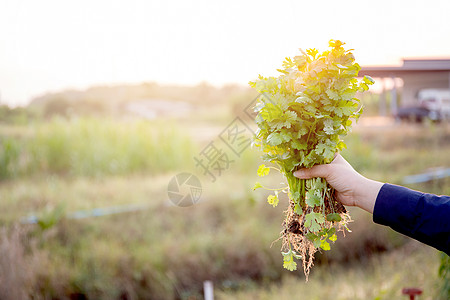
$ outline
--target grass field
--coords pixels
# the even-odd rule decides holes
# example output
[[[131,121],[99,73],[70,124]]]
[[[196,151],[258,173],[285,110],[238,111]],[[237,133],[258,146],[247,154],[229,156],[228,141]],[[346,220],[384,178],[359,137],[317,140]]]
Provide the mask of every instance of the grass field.
[[[219,299],[315,299],[402,299],[401,289],[407,287],[419,287],[425,291],[419,299],[436,299],[435,291],[440,289],[436,278],[439,265],[439,259],[434,250],[417,242],[412,241],[397,249],[378,255],[359,263],[332,265],[321,265],[316,268],[310,277],[309,282],[305,282],[297,276],[287,276],[279,283],[268,284],[262,288],[256,288],[238,292],[219,292]]]
[[[203,280],[213,280],[218,299],[401,299],[400,288],[410,286],[424,288],[424,299],[436,299],[441,281],[437,276],[439,264],[438,251],[415,242],[387,228],[373,224],[370,214],[352,209],[352,233],[338,240],[330,252],[319,254],[308,284],[301,272],[291,273],[283,269],[279,243],[271,246],[281,229],[283,202],[275,209],[265,202],[265,192],[252,192],[251,188],[257,179],[258,153],[248,149],[214,183],[199,175],[203,185],[201,202],[189,208],[174,207],[167,199],[167,185],[172,176],[183,171],[200,173],[192,159],[208,142],[220,133],[222,122],[212,122],[217,130],[194,130],[169,122],[119,121],[108,119],[88,119],[66,120],[57,119],[28,125],[0,125],[0,254],[0,299],[201,299]],[[382,127],[357,127],[347,140],[348,148],[342,154],[358,171],[373,179],[401,184],[404,176],[423,172],[432,167],[450,167],[450,129],[448,124],[398,125]],[[144,204],[148,207],[142,211],[78,220],[66,218],[70,213],[80,210],[128,204]],[[450,195],[450,182],[448,178],[428,183],[409,186],[427,192]],[[20,224],[21,218],[35,214],[46,226]],[[197,129],[204,127],[212,117],[207,116],[191,126]],[[267,185],[279,184],[281,177],[265,178]]]

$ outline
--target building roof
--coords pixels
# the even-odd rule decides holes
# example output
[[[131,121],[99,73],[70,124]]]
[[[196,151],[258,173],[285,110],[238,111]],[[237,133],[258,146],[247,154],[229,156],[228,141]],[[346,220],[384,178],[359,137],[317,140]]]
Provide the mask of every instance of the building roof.
[[[446,59],[403,59],[403,65],[399,66],[366,66],[362,67],[359,73],[360,76],[367,75],[377,77],[381,77],[400,76],[404,74],[420,73],[433,72],[450,72],[450,58]]]

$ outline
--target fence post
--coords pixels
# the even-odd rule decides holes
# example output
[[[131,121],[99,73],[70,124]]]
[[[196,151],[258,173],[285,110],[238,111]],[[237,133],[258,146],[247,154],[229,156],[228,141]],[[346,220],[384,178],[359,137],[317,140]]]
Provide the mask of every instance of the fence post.
[[[213,282],[208,280],[203,282],[204,294],[204,299],[207,300],[212,300],[214,299],[213,288]]]

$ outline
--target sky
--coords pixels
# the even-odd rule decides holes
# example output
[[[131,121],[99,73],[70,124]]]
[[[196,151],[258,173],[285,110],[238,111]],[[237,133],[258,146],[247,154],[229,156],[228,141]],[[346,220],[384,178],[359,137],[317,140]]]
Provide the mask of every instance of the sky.
[[[134,83],[153,81],[164,84],[197,84],[205,81],[218,86],[230,83],[246,84],[259,74],[275,75],[284,57],[299,54],[298,48],[317,48],[325,51],[329,39],[339,39],[346,42],[346,47],[353,48],[358,63],[362,65],[381,65],[400,64],[403,57],[450,57],[450,0],[406,1],[379,0],[375,1],[351,0],[307,1],[291,0],[271,1],[229,0],[225,1],[197,0],[184,1],[180,0],[79,0],[75,1],[53,0],[0,0],[0,102],[14,106],[27,104],[32,98],[46,93],[75,88],[82,89],[95,85]]]

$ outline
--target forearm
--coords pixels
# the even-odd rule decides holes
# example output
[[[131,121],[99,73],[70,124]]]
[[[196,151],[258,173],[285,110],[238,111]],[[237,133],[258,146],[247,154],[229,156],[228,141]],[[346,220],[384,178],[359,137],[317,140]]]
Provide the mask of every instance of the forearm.
[[[376,223],[388,226],[399,232],[450,254],[450,196],[438,196],[414,191],[404,187],[388,184],[384,184],[380,190],[375,203],[374,210],[373,219]]]

